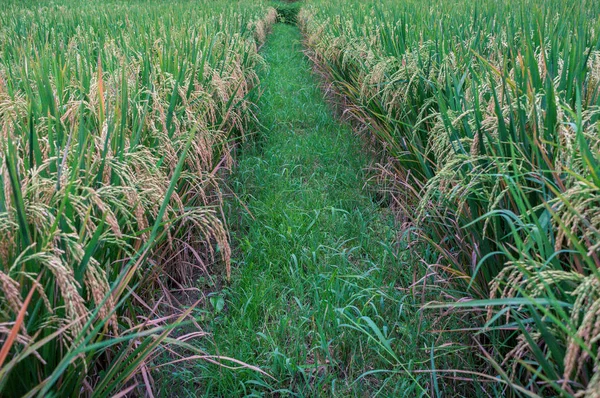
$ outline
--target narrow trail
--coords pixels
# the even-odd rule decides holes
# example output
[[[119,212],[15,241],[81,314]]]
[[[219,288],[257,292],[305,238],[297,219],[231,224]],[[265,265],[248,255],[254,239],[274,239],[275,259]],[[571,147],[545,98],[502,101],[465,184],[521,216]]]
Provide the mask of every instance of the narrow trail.
[[[364,188],[368,155],[361,150],[360,139],[338,122],[325,102],[308,60],[303,56],[299,30],[295,26],[277,24],[263,52],[269,67],[262,77],[263,93],[259,102],[259,120],[264,127],[256,140],[241,152],[232,187],[247,208],[232,203],[229,219],[235,230],[234,235],[236,265],[231,284],[223,293],[224,307],[212,320],[209,331],[214,339],[215,353],[259,367],[274,378],[265,377],[252,370],[231,370],[205,363],[194,376],[196,385],[209,396],[241,396],[268,392],[283,396],[371,396],[373,392],[386,389],[385,375],[373,374],[353,382],[366,372],[376,370],[381,361],[396,361],[382,346],[381,338],[395,345],[402,333],[401,350],[417,351],[416,342],[408,334],[411,318],[407,320],[398,287],[399,265],[395,251],[387,242],[394,242],[393,217],[378,205]],[[402,396],[414,384],[410,380],[394,384],[403,388]],[[398,324],[385,323],[391,319]]]

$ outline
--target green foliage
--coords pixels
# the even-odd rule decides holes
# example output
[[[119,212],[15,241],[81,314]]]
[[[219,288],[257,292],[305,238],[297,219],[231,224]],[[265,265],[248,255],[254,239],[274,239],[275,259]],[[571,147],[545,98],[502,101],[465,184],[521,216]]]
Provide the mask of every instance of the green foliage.
[[[295,25],[297,21],[297,16],[303,3],[300,1],[284,1],[280,0],[275,2],[274,6],[277,12],[278,16],[278,22]]]
[[[111,396],[121,391],[150,391],[148,372],[151,360],[163,343],[179,344],[168,336],[191,312],[193,308],[163,318],[160,285],[166,295],[172,282],[183,283],[199,265],[220,261],[228,271],[230,258],[229,244],[221,216],[217,172],[228,158],[232,141],[242,138],[250,117],[248,95],[258,81],[254,69],[262,63],[256,51],[275,15],[261,3],[231,5],[226,2],[173,2],[143,1],[103,3],[65,0],[47,4],[35,1],[5,3],[0,11],[0,336],[0,396],[50,396],[59,392],[76,396]]]
[[[260,2],[188,1],[6,1],[0,16],[0,395],[23,396],[143,394],[152,388],[151,373],[186,393],[224,395],[441,395],[594,396],[600,388],[600,72],[600,9],[593,0],[515,0],[367,1],[276,3],[277,11]],[[368,162],[356,139],[333,119],[302,55],[295,27],[281,26],[265,53],[272,67],[265,75],[259,134],[243,155],[233,188],[246,209],[222,209],[220,169],[231,166],[231,150],[253,125],[257,68],[265,64],[257,52],[275,20],[300,26],[314,63],[360,131],[367,131],[382,159],[379,176],[402,229],[360,188]],[[209,294],[204,309],[191,304],[174,314],[169,288],[196,279],[211,291],[221,285],[208,266],[219,261],[229,277],[231,254],[223,213],[235,224],[239,252],[233,286]],[[205,336],[192,318],[204,321],[216,344],[186,342],[193,336]],[[179,338],[170,337],[176,327],[193,330]],[[172,373],[153,372],[154,365]],[[186,359],[205,359],[182,366]]]
[[[570,396],[580,392],[592,396],[600,385],[597,369],[600,363],[597,340],[600,299],[600,189],[598,171],[600,164],[600,51],[600,10],[593,1],[567,2],[562,0],[536,1],[443,1],[432,4],[414,0],[380,3],[348,1],[338,4],[316,1],[302,11],[298,21],[314,54],[314,60],[333,83],[334,90],[348,101],[347,112],[368,127],[386,155],[394,159],[381,173],[391,185],[401,214],[408,219],[413,239],[426,245],[413,244],[412,256],[429,264],[437,278],[428,282],[433,288],[463,292],[451,297],[472,310],[476,344],[489,365],[486,372],[512,388],[512,392]],[[489,309],[482,313],[478,309],[482,302]],[[462,303],[471,298],[479,302]]]
[[[295,27],[277,24],[262,53],[270,68],[261,77],[263,92],[258,104],[259,131],[238,156],[239,163],[231,181],[236,195],[229,200],[231,207],[226,213],[233,227],[236,260],[231,285],[225,289],[225,311],[212,318],[205,328],[214,336],[215,346],[211,347],[205,340],[199,342],[203,350],[258,366],[273,378],[240,367],[232,370],[204,363],[190,363],[184,370],[179,366],[165,369],[164,386],[179,385],[179,395],[234,396],[263,396],[267,394],[286,396],[427,396],[428,374],[411,374],[408,370],[426,370],[431,361],[429,349],[439,336],[419,333],[421,318],[417,310],[422,297],[408,293],[413,279],[413,264],[405,262],[405,246],[392,244],[396,239],[396,224],[389,209],[381,207],[364,186],[369,160],[358,137],[354,136],[348,126],[341,126],[325,103],[308,61],[300,50],[300,35]],[[463,358],[470,355],[457,341],[435,351],[437,365],[449,366],[441,354],[448,351],[462,352]],[[177,372],[176,383],[172,372]]]

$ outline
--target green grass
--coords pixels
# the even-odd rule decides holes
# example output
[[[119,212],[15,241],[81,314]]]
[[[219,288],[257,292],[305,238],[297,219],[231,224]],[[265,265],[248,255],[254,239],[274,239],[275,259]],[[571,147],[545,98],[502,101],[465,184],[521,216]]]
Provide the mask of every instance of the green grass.
[[[271,379],[250,370],[232,370],[200,363],[177,374],[185,385],[181,393],[204,393],[208,396],[237,396],[279,391],[284,396],[370,396],[381,389],[383,396],[407,394],[420,395],[422,379],[408,375],[396,377],[389,383],[389,374],[372,374],[356,380],[365,372],[406,361],[382,353],[387,343],[413,360],[419,358],[415,323],[417,319],[409,299],[396,288],[407,285],[412,272],[409,265],[397,260],[399,252],[391,243],[395,241],[394,222],[389,210],[381,208],[364,187],[369,159],[348,127],[340,125],[327,105],[303,54],[298,30],[293,26],[278,24],[262,52],[270,68],[261,79],[263,92],[259,105],[260,134],[241,153],[232,187],[247,209],[232,198],[229,219],[234,231],[234,268],[231,286],[212,294],[224,296],[224,309],[213,317],[208,329],[214,340],[214,352],[260,367],[275,379]]]

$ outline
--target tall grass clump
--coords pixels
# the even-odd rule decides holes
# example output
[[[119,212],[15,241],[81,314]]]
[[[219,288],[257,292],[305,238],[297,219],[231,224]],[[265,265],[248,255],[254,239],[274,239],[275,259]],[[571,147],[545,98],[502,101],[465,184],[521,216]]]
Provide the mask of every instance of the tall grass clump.
[[[49,3],[31,1],[6,3],[0,14],[0,396],[106,395],[139,393],[152,388],[151,363],[159,347],[184,342],[169,337],[171,330],[190,316],[191,309],[175,311],[180,306],[170,290],[185,292],[185,281],[197,272],[221,272],[208,269],[212,263],[223,263],[224,273],[229,274],[230,248],[220,209],[219,170],[230,165],[233,142],[243,136],[252,114],[248,94],[257,83],[255,68],[262,62],[257,51],[276,15],[261,3],[132,1],[102,3],[66,0]]]
[[[316,1],[301,11],[299,22],[314,60],[353,117],[366,127],[384,155],[380,174],[404,223],[415,265],[426,263],[426,275],[411,288],[425,285],[439,296],[423,308],[444,308],[465,320],[465,332],[487,366],[466,365],[458,369],[435,369],[433,361],[429,371],[452,380],[467,378],[496,385],[497,393],[530,396],[597,396],[600,386],[600,273],[600,10],[593,1],[569,2],[563,0],[533,1],[439,1],[432,5],[414,0],[380,3],[347,1],[337,5]]]

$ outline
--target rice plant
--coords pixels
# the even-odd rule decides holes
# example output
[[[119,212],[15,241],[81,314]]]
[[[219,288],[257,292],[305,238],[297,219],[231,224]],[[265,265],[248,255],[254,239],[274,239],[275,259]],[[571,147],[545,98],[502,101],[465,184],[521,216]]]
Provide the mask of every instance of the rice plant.
[[[164,311],[165,307],[179,307],[166,292],[181,287],[196,272],[222,272],[210,264],[221,263],[225,274],[229,276],[230,248],[220,209],[220,171],[230,166],[232,146],[243,137],[252,115],[249,94],[258,82],[255,70],[262,62],[257,52],[277,14],[260,2],[175,1],[96,2],[63,0],[50,3],[31,1],[6,3],[0,13],[0,341],[0,396],[94,395],[105,396],[152,390],[150,363],[159,346],[185,343],[170,337],[170,332],[189,317],[194,305],[183,311]]]
[[[561,0],[535,1],[441,1],[430,4],[414,0],[395,2],[356,2],[350,0],[337,4],[315,1],[301,11],[298,20],[315,63],[342,100],[347,112],[366,127],[382,152],[381,175],[390,186],[399,215],[406,218],[410,237],[420,243],[412,253],[415,263],[427,262],[430,287],[443,296],[426,307],[447,307],[456,312],[467,310],[467,317],[475,328],[471,338],[487,368],[476,377],[481,381],[499,383],[502,393],[529,396],[596,396],[600,388],[598,340],[600,336],[600,78],[600,10],[593,1],[569,2]],[[453,374],[474,375],[470,369],[452,369]],[[448,289],[462,291],[460,295],[445,294]],[[449,370],[431,369],[443,377]]]

